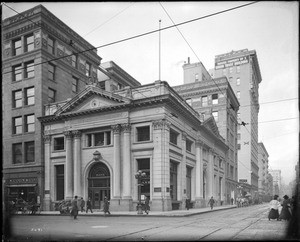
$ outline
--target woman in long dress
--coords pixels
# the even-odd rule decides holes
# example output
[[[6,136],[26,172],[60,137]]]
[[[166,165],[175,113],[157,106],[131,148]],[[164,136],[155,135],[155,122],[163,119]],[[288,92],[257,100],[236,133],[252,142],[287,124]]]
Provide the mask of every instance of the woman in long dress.
[[[278,195],[274,195],[273,201],[272,199],[269,204],[270,207],[270,211],[268,217],[269,221],[271,219],[275,219],[279,220],[279,215],[278,208],[281,206],[279,201],[278,200]]]
[[[291,219],[292,215],[291,217],[291,211],[290,213],[291,208],[289,198],[286,194],[283,198],[284,198],[284,200],[282,204],[282,208],[279,218],[279,220],[287,220],[287,221]]]

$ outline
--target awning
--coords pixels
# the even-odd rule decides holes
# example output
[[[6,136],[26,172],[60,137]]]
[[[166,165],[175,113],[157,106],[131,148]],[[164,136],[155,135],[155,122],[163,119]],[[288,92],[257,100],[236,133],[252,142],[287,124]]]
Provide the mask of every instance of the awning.
[[[37,186],[36,182],[35,184],[11,184],[5,185],[8,187],[33,187]]]

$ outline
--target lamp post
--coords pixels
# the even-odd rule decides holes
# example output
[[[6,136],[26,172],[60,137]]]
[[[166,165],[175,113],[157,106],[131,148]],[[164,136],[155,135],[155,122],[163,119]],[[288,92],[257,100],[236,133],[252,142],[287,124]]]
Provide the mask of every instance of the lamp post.
[[[146,177],[146,173],[141,171],[140,169],[135,175],[135,177],[138,181],[138,196],[139,200],[138,205],[138,214],[143,214],[142,210],[141,199],[141,193],[142,179]]]

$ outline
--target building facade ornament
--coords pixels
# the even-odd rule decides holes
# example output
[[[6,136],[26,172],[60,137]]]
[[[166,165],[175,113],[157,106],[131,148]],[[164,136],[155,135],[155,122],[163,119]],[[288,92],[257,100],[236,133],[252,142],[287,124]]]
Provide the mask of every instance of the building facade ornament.
[[[168,120],[162,119],[160,120],[158,120],[152,121],[152,123],[154,130],[161,129],[170,129],[171,124]]]
[[[112,125],[111,128],[114,134],[120,134],[121,130],[121,126],[118,124],[116,125]]]
[[[187,137],[187,133],[183,131],[182,134],[182,140],[185,141],[186,141]]]
[[[129,123],[123,123],[125,124],[121,124],[122,131],[125,132],[130,132],[131,130],[131,124]]]
[[[81,138],[81,133],[82,135],[81,131],[77,130],[73,130],[75,131],[72,131],[72,135],[73,135],[75,139],[80,138]]]
[[[64,131],[63,133],[67,139],[71,139],[73,135],[71,131]]]
[[[49,135],[44,134],[43,137],[44,144],[49,144],[51,140],[51,136]]]

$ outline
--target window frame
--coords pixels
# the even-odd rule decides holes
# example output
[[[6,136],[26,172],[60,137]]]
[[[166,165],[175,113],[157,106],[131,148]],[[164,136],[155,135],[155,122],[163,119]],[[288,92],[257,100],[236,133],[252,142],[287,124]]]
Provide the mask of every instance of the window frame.
[[[170,133],[169,131],[170,135],[170,139],[169,142],[174,145],[178,146],[178,141],[179,133],[173,129],[171,127],[170,129]],[[177,140],[176,141],[176,142],[173,141]],[[176,139],[175,137],[176,135]]]
[[[65,137],[63,136],[59,136],[61,137],[53,137],[53,151],[64,151],[65,149]],[[58,140],[61,140],[59,141],[63,140],[63,142],[58,144],[57,143]]]
[[[35,142],[33,141],[27,141],[29,142],[25,142],[24,145],[24,153],[25,161],[23,162],[27,163],[31,163],[35,162]],[[33,148],[33,151],[28,150],[28,146],[31,145],[32,145],[31,148]],[[34,158],[32,160],[28,159],[28,155],[29,157],[30,155]],[[30,150],[30,147],[29,148]]]
[[[88,77],[92,76],[91,75],[91,69],[92,65],[88,62],[86,62],[85,65],[85,75]]]
[[[219,114],[218,116],[219,112],[217,111],[213,111],[212,114],[216,122],[220,121],[219,120]],[[218,115],[213,115],[216,114]]]
[[[17,117],[13,117],[13,130],[12,130],[14,135],[18,135],[23,133],[23,121],[22,116],[15,116]],[[19,120],[21,121],[21,124],[17,125],[16,123],[18,119]],[[20,132],[17,132],[19,126],[20,130]]]
[[[208,105],[208,96],[206,95],[207,96],[202,96],[201,99],[201,107],[207,107]],[[206,102],[203,101],[206,99]]]
[[[52,63],[48,63],[48,80],[55,81],[55,72],[56,66],[53,64]]]
[[[31,34],[29,34],[25,36],[24,37],[24,52],[29,52],[34,50],[34,36],[32,32]],[[32,38],[32,41],[30,42],[28,42],[28,38],[29,39]]]
[[[24,64],[24,78],[33,78],[35,75],[34,61],[29,61],[25,63]]]
[[[239,86],[240,84],[240,80],[239,76],[236,80],[236,85]]]
[[[12,53],[14,57],[15,56],[22,54],[22,38],[20,37],[15,39],[12,41],[13,51]],[[19,43],[19,46],[16,47],[16,43]]]
[[[35,132],[35,115],[33,114],[27,114],[29,115],[25,115],[24,118],[25,122],[24,123],[25,128],[24,126],[24,132],[26,133]],[[33,121],[29,122],[29,118],[32,117],[33,117]],[[30,128],[31,127],[33,128]]]
[[[104,131],[95,132],[87,133],[85,136],[85,147],[88,148],[99,147],[108,146],[112,145],[112,134],[111,130],[106,130]],[[103,134],[103,144],[99,145],[96,145],[96,141],[95,136],[96,135],[98,134]]]
[[[53,37],[49,36],[48,35],[47,44],[47,49],[50,53],[54,55],[55,53],[55,39]],[[52,45],[51,46],[51,42],[49,42],[49,40],[52,41]]]
[[[136,132],[136,142],[146,142],[151,141],[151,130],[150,125],[142,125],[144,126],[139,126],[135,128]],[[143,130],[143,129],[147,129],[148,130]]]
[[[219,99],[218,100],[219,96],[217,92],[216,94],[212,94],[212,104],[215,105],[219,104],[219,101],[218,103]],[[218,98],[213,98],[216,96]]]
[[[23,106],[23,94],[22,89],[20,89],[12,91],[12,108],[19,108]],[[16,95],[17,93],[21,93],[20,94],[21,97],[19,98],[18,99]],[[20,105],[17,105],[18,101],[21,102]]]
[[[15,82],[22,81],[23,77],[22,73],[23,74],[22,68],[23,70],[22,64],[17,64],[19,65],[14,65],[12,68],[13,78],[13,82]]]
[[[191,140],[187,138],[186,139],[186,151],[191,152],[193,151],[193,143],[195,143]]]
[[[48,88],[48,103],[52,103],[56,101],[56,90],[52,89],[53,88]],[[52,91],[53,95],[53,96],[50,97],[49,95]]]
[[[19,143],[13,143],[12,146],[12,164],[22,164],[23,162],[23,146],[21,142]],[[20,154],[17,154],[15,147],[18,147],[16,146],[20,146]],[[19,156],[20,156],[20,162],[16,162],[16,157]]]
[[[71,57],[72,61],[72,66],[75,68],[77,68],[78,64],[78,55],[77,54],[73,52]]]
[[[26,106],[35,105],[35,89],[33,85],[32,87],[28,87],[24,89],[24,105]],[[28,91],[31,91],[29,90],[33,90],[33,94],[32,95],[28,95]],[[29,100],[34,100],[30,102]]]
[[[72,92],[77,93],[78,92],[78,88],[79,78],[72,76]]]

